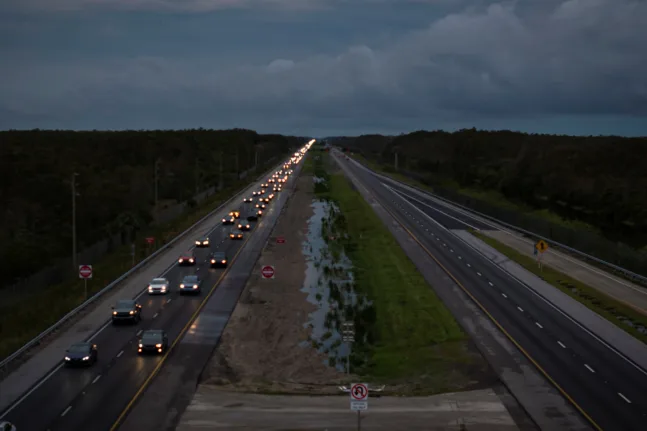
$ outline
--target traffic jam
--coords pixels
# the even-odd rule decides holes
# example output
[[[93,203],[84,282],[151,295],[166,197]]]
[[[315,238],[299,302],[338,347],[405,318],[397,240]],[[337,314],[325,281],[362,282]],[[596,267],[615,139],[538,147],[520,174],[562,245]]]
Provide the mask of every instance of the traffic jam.
[[[305,146],[295,153],[256,190],[242,199],[242,208],[232,209],[221,221],[222,226],[232,226],[227,236],[232,240],[243,240],[254,231],[250,222],[259,220],[293,173],[293,169],[302,159],[315,140],[311,139]],[[119,299],[112,308],[111,319],[113,325],[124,323],[136,325],[142,321],[142,306],[137,299],[143,294],[154,295],[167,295],[174,290],[181,295],[186,294],[201,295],[203,281],[196,272],[184,276],[178,285],[173,287],[169,280],[162,275],[151,280],[144,292],[134,299]],[[148,353],[160,355],[168,351],[169,341],[167,333],[162,329],[152,329],[140,331],[137,346],[137,353],[141,355]],[[91,366],[96,363],[98,356],[98,345],[84,341],[72,344],[65,353],[64,360],[66,366]],[[177,266],[187,266],[195,268],[198,260],[194,249],[210,248],[213,242],[209,236],[205,235],[194,240],[194,247],[181,253],[177,260]],[[226,270],[231,260],[225,251],[218,250],[209,253],[207,259],[210,268],[220,268]]]

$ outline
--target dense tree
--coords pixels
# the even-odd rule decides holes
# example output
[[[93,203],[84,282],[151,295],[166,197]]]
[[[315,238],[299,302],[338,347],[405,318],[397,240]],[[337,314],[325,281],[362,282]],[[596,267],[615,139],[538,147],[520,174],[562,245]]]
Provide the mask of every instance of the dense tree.
[[[161,202],[189,200],[197,191],[219,185],[221,164],[225,186],[235,181],[239,174],[254,166],[256,151],[259,163],[288,152],[306,139],[276,135],[260,135],[253,131],[240,129],[218,131],[200,129],[178,131],[101,131],[87,132],[34,130],[0,132],[0,199],[4,207],[0,217],[0,287],[5,286],[43,266],[70,254],[72,200],[71,183],[73,174],[77,172],[77,228],[79,249],[119,232],[138,229],[151,222],[154,199],[155,164],[159,164],[158,194]]]

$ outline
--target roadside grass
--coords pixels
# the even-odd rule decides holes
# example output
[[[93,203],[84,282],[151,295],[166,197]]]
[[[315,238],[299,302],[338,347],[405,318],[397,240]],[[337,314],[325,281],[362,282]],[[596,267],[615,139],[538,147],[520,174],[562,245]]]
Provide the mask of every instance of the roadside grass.
[[[604,293],[544,264],[542,269],[539,269],[535,259],[525,255],[510,247],[490,237],[470,229],[470,233],[548,283],[570,296],[611,322],[626,332],[643,342],[647,343],[647,333],[639,332],[638,327],[647,328],[647,316],[627,305],[609,296]]]
[[[342,231],[349,236],[345,241],[344,250],[353,263],[356,289],[366,294],[375,307],[375,342],[371,345],[354,345],[352,349],[365,348],[370,358],[364,367],[353,372],[382,383],[409,384],[408,394],[439,393],[464,388],[475,382],[468,374],[483,359],[468,349],[468,338],[449,311],[435,294],[372,208],[354,188],[344,175],[331,169],[331,160],[324,160],[321,167],[314,163],[315,175],[328,178],[328,187],[321,188],[317,196],[335,202],[343,215]]]
[[[10,306],[4,307],[0,305],[0,360],[4,359],[56,322],[69,312],[85,301],[84,281],[76,278],[60,284],[48,286],[20,296],[11,302]],[[135,265],[157,249],[155,247],[145,248],[145,237],[155,237],[160,247],[188,228],[232,196],[246,187],[267,169],[263,169],[249,174],[248,178],[217,192],[169,223],[144,229],[137,233],[135,240],[136,248]],[[99,262],[93,262],[93,279],[88,280],[88,298],[133,267],[130,244],[118,248],[104,256]]]

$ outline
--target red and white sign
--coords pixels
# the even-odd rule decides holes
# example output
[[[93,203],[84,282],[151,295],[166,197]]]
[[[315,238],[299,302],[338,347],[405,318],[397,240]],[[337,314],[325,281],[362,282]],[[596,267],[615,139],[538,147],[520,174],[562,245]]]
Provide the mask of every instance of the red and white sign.
[[[261,271],[263,278],[269,279],[273,279],[275,274],[275,270],[273,266],[268,265],[264,265],[266,266],[263,266]]]
[[[367,401],[368,397],[368,388],[367,384],[361,383],[352,384],[350,391],[351,401]]]
[[[276,242],[280,244],[282,244],[286,242],[284,237],[282,236],[279,237],[278,236]]]
[[[91,279],[93,274],[93,272],[92,265],[79,265],[79,278],[84,279]]]
[[[147,244],[153,244],[155,242],[155,238],[153,237],[149,237],[145,238],[145,240]]]

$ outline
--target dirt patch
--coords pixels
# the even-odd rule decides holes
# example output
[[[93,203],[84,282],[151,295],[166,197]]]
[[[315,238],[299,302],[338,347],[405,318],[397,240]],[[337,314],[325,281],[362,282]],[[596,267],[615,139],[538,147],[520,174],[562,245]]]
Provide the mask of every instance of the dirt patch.
[[[337,386],[347,380],[345,374],[328,365],[328,355],[318,351],[309,339],[312,329],[307,323],[310,314],[319,308],[307,300],[308,294],[302,291],[306,269],[306,260],[301,249],[308,233],[308,222],[313,214],[312,202],[314,194],[314,184],[312,176],[304,173],[297,179],[295,190],[283,211],[223,334],[221,342],[205,373],[204,384],[215,385],[227,390],[263,392],[339,394]],[[275,266],[275,279],[261,279],[260,267],[267,264]],[[275,241],[280,236],[286,240],[281,245]]]

